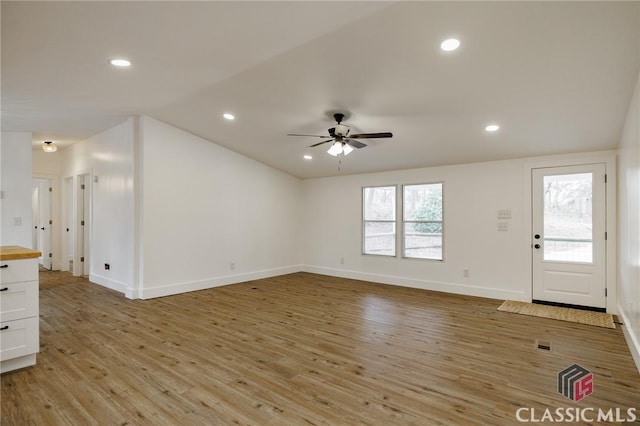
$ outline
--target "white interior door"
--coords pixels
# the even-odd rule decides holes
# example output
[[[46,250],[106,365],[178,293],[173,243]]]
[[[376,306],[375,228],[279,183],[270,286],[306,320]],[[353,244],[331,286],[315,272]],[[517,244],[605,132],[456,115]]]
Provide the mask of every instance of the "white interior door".
[[[64,187],[65,191],[65,227],[64,234],[67,257],[65,266],[66,270],[73,271],[73,264],[75,248],[74,229],[74,205],[73,176],[65,179]]]
[[[83,275],[88,276],[90,273],[90,227],[91,211],[90,207],[91,203],[91,190],[90,175],[83,175],[83,183],[82,187],[83,199],[83,224],[82,228],[83,232],[83,256],[84,260],[83,265]]]
[[[533,272],[533,300],[538,301],[605,309],[606,305],[606,174],[605,164],[591,164],[585,165],[534,169],[532,174],[533,208],[532,216],[533,220],[532,252]]]
[[[39,260],[41,267],[52,270],[51,234],[52,226],[51,196],[52,184],[49,179],[35,178],[32,185],[32,199],[34,235],[34,249],[41,252],[41,256]]]
[[[90,183],[89,175],[78,175],[78,187],[77,212],[76,216],[77,220],[77,251],[76,249],[77,267],[74,263],[74,275],[90,275],[90,259],[89,255],[90,245],[90,191]]]

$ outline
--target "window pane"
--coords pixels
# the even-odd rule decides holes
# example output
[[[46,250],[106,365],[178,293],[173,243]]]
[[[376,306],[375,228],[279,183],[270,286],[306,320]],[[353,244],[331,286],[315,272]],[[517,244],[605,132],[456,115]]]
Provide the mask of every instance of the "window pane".
[[[442,260],[442,222],[418,222],[416,223],[404,223],[404,257]]]
[[[403,257],[442,260],[443,256],[442,246],[443,240],[442,230],[443,210],[443,183],[407,185],[403,187],[403,218],[405,222],[403,226]]]
[[[435,184],[409,185],[404,187],[403,203],[404,220],[409,221],[442,221],[442,183]]]
[[[364,254],[373,254],[395,256],[395,223],[391,222],[365,222],[364,227]]]
[[[544,260],[592,263],[593,259],[592,228],[592,173],[575,174],[548,176],[544,176]]]
[[[388,187],[378,187],[364,188],[363,207],[364,220],[388,220],[395,221],[396,203],[395,185]]]

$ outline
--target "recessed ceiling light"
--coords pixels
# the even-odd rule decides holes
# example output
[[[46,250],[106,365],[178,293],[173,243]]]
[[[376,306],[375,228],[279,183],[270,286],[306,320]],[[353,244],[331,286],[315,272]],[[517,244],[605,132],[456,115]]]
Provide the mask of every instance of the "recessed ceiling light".
[[[489,132],[494,132],[498,130],[499,130],[500,126],[496,124],[490,124],[485,127],[485,130]]]
[[[307,154],[308,155],[304,155],[303,158],[306,160],[311,160],[313,157],[312,156]]]
[[[110,60],[110,64],[114,66],[124,68],[122,67],[127,67],[131,66],[131,62],[129,60],[121,58],[118,58]]]
[[[236,117],[232,114],[228,113],[224,113],[223,116],[225,119],[230,120],[234,120],[235,118]]]
[[[451,39],[444,40],[441,44],[440,46],[442,50],[447,51],[451,51],[455,50],[460,46],[460,42],[459,40],[454,38],[449,38]]]

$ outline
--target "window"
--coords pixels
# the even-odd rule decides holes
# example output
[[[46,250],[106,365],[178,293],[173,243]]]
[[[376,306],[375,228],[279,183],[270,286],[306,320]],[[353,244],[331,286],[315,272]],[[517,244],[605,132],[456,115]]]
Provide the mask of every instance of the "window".
[[[407,185],[403,187],[403,257],[410,258],[443,260],[443,186],[441,182],[432,184]]]
[[[385,186],[383,187],[367,187],[363,188],[363,253],[388,256],[396,256],[396,186]]]

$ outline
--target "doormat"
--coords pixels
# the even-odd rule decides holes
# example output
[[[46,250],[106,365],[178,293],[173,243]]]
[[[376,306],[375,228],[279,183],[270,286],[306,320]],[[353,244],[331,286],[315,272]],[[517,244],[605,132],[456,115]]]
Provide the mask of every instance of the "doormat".
[[[500,311],[539,317],[559,320],[602,327],[616,329],[612,314],[561,307],[506,300],[498,309]]]

